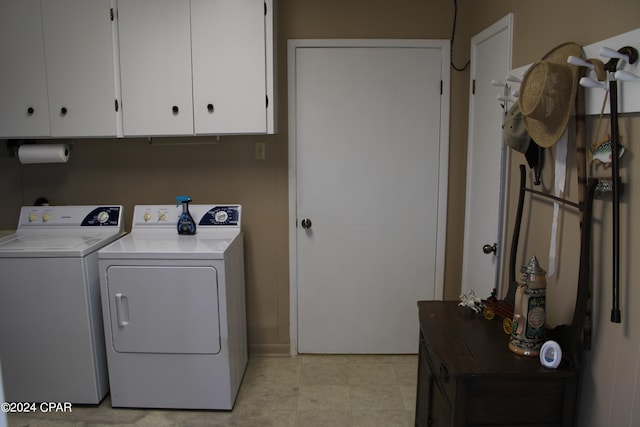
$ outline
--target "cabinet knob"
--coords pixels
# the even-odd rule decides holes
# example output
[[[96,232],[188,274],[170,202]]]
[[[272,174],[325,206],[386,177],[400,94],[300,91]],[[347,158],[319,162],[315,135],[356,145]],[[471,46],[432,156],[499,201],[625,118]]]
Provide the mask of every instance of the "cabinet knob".
[[[172,107],[172,111],[174,115],[177,114],[178,114],[179,110],[178,106],[176,105],[175,105]]]
[[[214,107],[213,104],[209,103],[207,106],[207,109],[209,113],[212,113],[214,111]]]
[[[28,115],[30,116],[34,114],[34,108],[32,107],[28,107],[27,112]]]
[[[61,117],[62,116],[66,116],[66,115],[68,111],[66,107],[62,107],[60,110]]]

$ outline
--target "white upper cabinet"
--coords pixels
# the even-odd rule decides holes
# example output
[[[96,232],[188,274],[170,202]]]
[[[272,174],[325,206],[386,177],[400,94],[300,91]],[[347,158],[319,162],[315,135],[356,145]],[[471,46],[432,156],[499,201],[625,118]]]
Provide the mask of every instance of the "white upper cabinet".
[[[125,136],[184,135],[262,133],[274,133],[273,76],[273,19],[272,0],[211,0],[119,0],[118,5],[122,94],[123,128]]]
[[[190,0],[118,0],[118,16],[123,122],[124,136],[182,135],[193,134],[193,124],[191,66]]]
[[[195,133],[267,133],[266,97],[267,93],[265,68],[266,54],[264,0],[191,0],[192,53],[194,100],[194,119]]]
[[[40,0],[24,0],[0,1],[0,55],[2,62],[0,69],[0,138],[45,137],[50,135],[50,126],[47,95],[46,74]]]
[[[42,11],[44,32],[46,69],[51,123],[51,137],[77,136],[116,136],[117,132],[116,90],[114,56],[114,26],[111,19],[111,0],[42,0]]]
[[[100,137],[275,133],[273,30],[273,0],[0,0],[0,97],[0,138]]]
[[[0,96],[3,101],[0,110],[0,138],[68,137],[116,136],[118,132],[116,73],[114,50],[114,25],[111,20],[111,0],[3,0],[0,5],[0,54],[3,59],[0,75]]]

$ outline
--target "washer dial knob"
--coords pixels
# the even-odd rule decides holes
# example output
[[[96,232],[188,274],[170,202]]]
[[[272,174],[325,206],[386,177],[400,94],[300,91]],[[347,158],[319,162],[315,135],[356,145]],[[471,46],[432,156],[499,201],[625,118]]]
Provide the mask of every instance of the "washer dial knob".
[[[151,218],[151,214],[150,212],[146,212],[143,214],[143,218],[145,222],[148,222]]]
[[[100,211],[102,212],[98,213],[97,218],[98,222],[102,224],[106,223],[109,219],[109,214],[105,211]]]

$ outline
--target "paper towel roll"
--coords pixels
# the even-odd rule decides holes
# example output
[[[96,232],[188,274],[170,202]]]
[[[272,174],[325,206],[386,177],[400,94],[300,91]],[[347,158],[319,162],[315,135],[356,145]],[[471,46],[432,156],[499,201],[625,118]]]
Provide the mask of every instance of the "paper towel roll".
[[[67,144],[23,144],[18,149],[18,156],[19,160],[22,164],[45,163],[63,163],[68,161],[69,157],[69,148]]]

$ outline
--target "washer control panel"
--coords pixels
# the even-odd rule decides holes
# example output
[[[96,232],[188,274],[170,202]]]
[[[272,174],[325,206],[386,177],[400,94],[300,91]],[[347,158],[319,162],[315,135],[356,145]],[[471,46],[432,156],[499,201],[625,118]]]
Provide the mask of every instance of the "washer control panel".
[[[119,227],[122,223],[122,206],[22,206],[18,227],[59,227],[99,227],[108,226]]]

